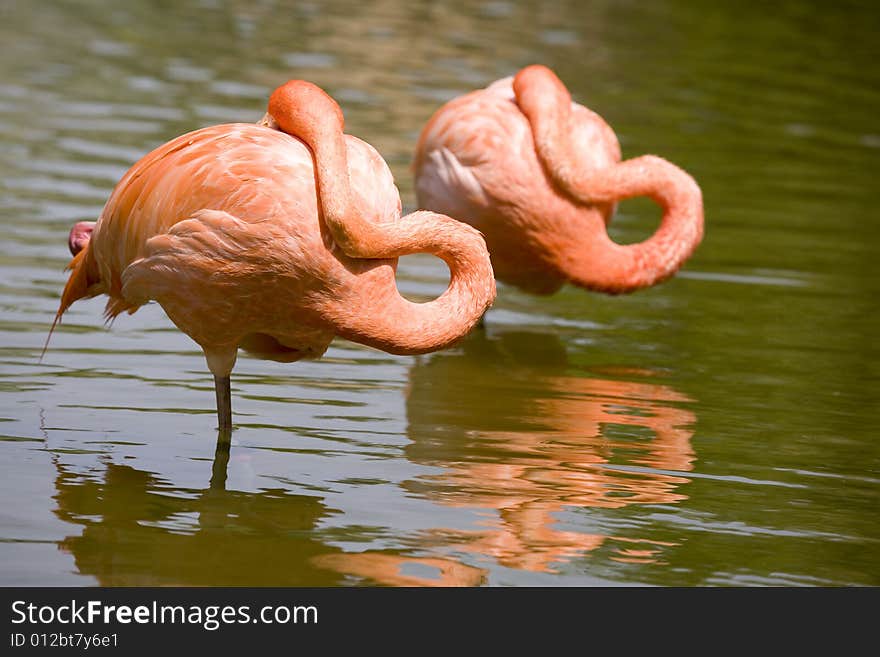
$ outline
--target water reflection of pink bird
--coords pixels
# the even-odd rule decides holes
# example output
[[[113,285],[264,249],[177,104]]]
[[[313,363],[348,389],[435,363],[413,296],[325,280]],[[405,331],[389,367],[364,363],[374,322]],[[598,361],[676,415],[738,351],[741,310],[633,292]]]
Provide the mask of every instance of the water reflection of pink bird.
[[[532,293],[551,294],[566,282],[605,293],[623,293],[650,286],[673,275],[697,247],[703,236],[703,208],[700,188],[690,175],[664,159],[650,154],[623,161],[615,133],[601,117],[571,100],[569,92],[552,71],[542,66],[528,66],[515,76],[452,100],[437,111],[422,131],[415,156],[416,189],[420,206],[452,215],[475,226],[485,235],[496,277]],[[663,208],[662,224],[650,238],[638,244],[618,245],[610,239],[605,229],[619,200],[647,195]]]
[[[408,434],[413,442],[404,449],[410,462],[442,469],[406,482],[406,491],[446,506],[480,511],[480,525],[469,529],[445,527],[425,532],[422,546],[490,556],[506,567],[551,573],[557,565],[612,541],[616,549],[615,560],[661,561],[661,552],[671,544],[661,535],[626,536],[568,530],[558,525],[561,511],[584,509],[619,509],[641,505],[676,504],[688,499],[683,489],[697,457],[691,443],[697,420],[691,396],[657,380],[654,371],[607,368],[598,377],[574,374],[563,344],[552,334],[510,332],[493,336],[481,331],[462,344],[463,353],[449,352],[418,360],[411,369],[407,402]],[[484,389],[504,391],[503,399],[483,399],[478,392]],[[604,375],[633,378],[638,380],[618,380]]]
[[[260,124],[229,124],[205,128],[174,139],[145,156],[131,168],[115,188],[96,225],[78,224],[71,232],[69,244],[75,254],[57,317],[78,299],[107,293],[106,317],[134,311],[149,300],[157,300],[174,323],[201,346],[215,380],[220,428],[231,427],[230,376],[240,346],[262,356],[287,361],[321,356],[336,335],[396,354],[417,354],[444,348],[466,334],[490,305],[495,295],[494,279],[483,239],[473,228],[433,212],[416,212],[401,218],[401,200],[386,163],[370,145],[343,132],[343,117],[337,103],[319,88],[305,81],[291,81],[278,88],[270,97],[268,114]],[[400,296],[395,283],[396,257],[417,252],[432,253],[447,262],[452,277],[448,288],[437,300],[418,305]]]
[[[675,405],[693,400],[664,385],[572,377],[560,377],[541,382],[548,394],[534,408],[548,428],[543,431],[482,431],[471,439],[487,450],[505,454],[506,459],[468,459],[463,456],[456,462],[443,464],[446,471],[432,479],[427,488],[444,505],[497,510],[498,518],[484,529],[476,531],[439,530],[447,539],[454,538],[459,549],[493,556],[506,566],[538,571],[553,571],[553,564],[594,549],[603,543],[607,536],[558,529],[555,514],[568,508],[619,508],[632,505],[679,503],[687,497],[677,489],[689,480],[678,474],[690,471],[695,457],[690,442],[696,417],[690,410]],[[642,559],[650,562],[661,544],[650,540],[613,537],[650,553]],[[636,435],[647,429],[648,436],[614,438],[614,427],[624,427]],[[614,469],[614,462],[624,462],[621,470]]]
[[[74,558],[78,573],[95,578],[99,586],[334,586],[341,582],[331,569],[322,569],[311,562],[318,555],[329,558],[339,550],[321,542],[315,528],[328,513],[336,513],[319,497],[293,494],[281,488],[264,488],[254,493],[226,489],[213,483],[209,488],[181,488],[157,474],[110,462],[104,467],[77,468],[53,457],[57,472],[54,483],[55,514],[70,532],[57,545]]]

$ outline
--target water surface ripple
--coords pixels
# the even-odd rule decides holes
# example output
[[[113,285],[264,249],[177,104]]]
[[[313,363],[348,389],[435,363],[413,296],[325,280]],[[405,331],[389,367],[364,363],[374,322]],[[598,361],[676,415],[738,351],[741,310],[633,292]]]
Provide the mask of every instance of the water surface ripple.
[[[876,186],[880,149],[877,8],[852,3],[831,7],[722,2],[706,8],[675,0],[656,3],[428,2],[178,2],[163,9],[143,0],[116,2],[9,3],[0,14],[0,376],[0,585],[209,585],[880,585],[880,451],[874,410],[880,393]],[[415,209],[409,162],[419,129],[443,101],[538,61],[555,68],[577,99],[603,115],[617,131],[626,157],[657,152],[693,173],[705,192],[706,240],[677,277],[653,289],[614,299],[569,288],[550,298],[532,298],[502,286],[484,327],[450,350],[422,357],[394,357],[338,339],[321,361],[287,365],[241,357],[232,382],[237,425],[230,453],[217,452],[212,384],[199,349],[152,304],[105,327],[98,299],[75,304],[39,359],[65,277],[67,231],[74,222],[96,218],[116,181],[138,157],[169,138],[212,123],[260,119],[268,92],[286,78],[305,77],[325,87],[343,106],[348,131],[374,144],[391,164],[407,209]],[[436,297],[447,284],[445,265],[427,255],[402,259],[398,285],[412,299]],[[634,242],[651,232],[659,214],[649,202],[623,202],[611,229],[616,240]]]

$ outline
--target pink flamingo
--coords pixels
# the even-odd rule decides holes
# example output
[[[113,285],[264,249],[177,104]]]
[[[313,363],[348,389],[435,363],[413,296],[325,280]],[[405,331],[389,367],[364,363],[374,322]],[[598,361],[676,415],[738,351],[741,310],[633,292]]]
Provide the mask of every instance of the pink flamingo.
[[[343,132],[343,114],[334,100],[314,84],[294,79],[273,91],[265,118],[258,124],[225,124],[197,130],[162,145],[138,161],[118,183],[95,225],[85,221],[73,227],[68,243],[74,256],[55,322],[78,299],[105,293],[109,298],[104,312],[109,320],[124,311],[132,313],[149,300],[157,300],[177,327],[199,344],[214,376],[220,429],[231,429],[230,375],[240,346],[265,358],[287,361],[320,357],[336,335],[395,354],[419,354],[445,348],[466,334],[477,322],[496,296],[493,273],[483,238],[475,229],[442,215],[422,210],[402,217],[400,197],[387,164],[370,145]],[[395,281],[397,257],[418,252],[432,253],[449,264],[451,284],[439,298],[426,303],[411,303],[398,293]]]
[[[536,294],[551,294],[567,282],[595,291],[616,294],[651,286],[673,275],[694,251],[703,236],[703,208],[700,188],[690,175],[666,160],[650,154],[621,162],[620,146],[612,129],[599,115],[573,102],[567,89],[550,69],[536,65],[520,70],[517,75],[448,102],[435,113],[420,134],[414,164],[419,205],[466,221],[485,234],[496,278]],[[612,241],[605,230],[619,200],[646,195],[663,207],[661,226],[650,238],[638,244],[620,245]]]

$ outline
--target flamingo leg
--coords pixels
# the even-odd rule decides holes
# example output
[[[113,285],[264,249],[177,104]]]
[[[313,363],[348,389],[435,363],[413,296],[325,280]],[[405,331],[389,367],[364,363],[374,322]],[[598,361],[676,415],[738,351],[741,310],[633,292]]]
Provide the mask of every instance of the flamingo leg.
[[[210,481],[210,488],[213,490],[225,490],[225,485],[227,477],[227,468],[230,456],[231,438],[231,429],[219,429],[218,434],[213,465],[212,466],[212,475]]]
[[[230,376],[218,376],[214,375],[218,421],[219,423],[218,428],[221,433],[226,432],[230,432],[232,428],[232,416],[231,401]]]

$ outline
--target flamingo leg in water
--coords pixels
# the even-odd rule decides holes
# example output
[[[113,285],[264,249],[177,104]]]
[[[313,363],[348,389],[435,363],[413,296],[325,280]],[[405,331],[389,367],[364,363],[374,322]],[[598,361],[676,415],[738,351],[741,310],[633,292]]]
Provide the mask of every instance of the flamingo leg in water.
[[[227,477],[227,468],[230,456],[231,438],[231,429],[219,429],[218,434],[213,465],[212,466],[212,475],[210,481],[210,488],[213,490],[225,490],[225,485]]]
[[[220,432],[229,432],[232,428],[232,416],[231,401],[230,378],[229,376],[222,377],[214,375],[218,421],[219,423],[218,428]]]

